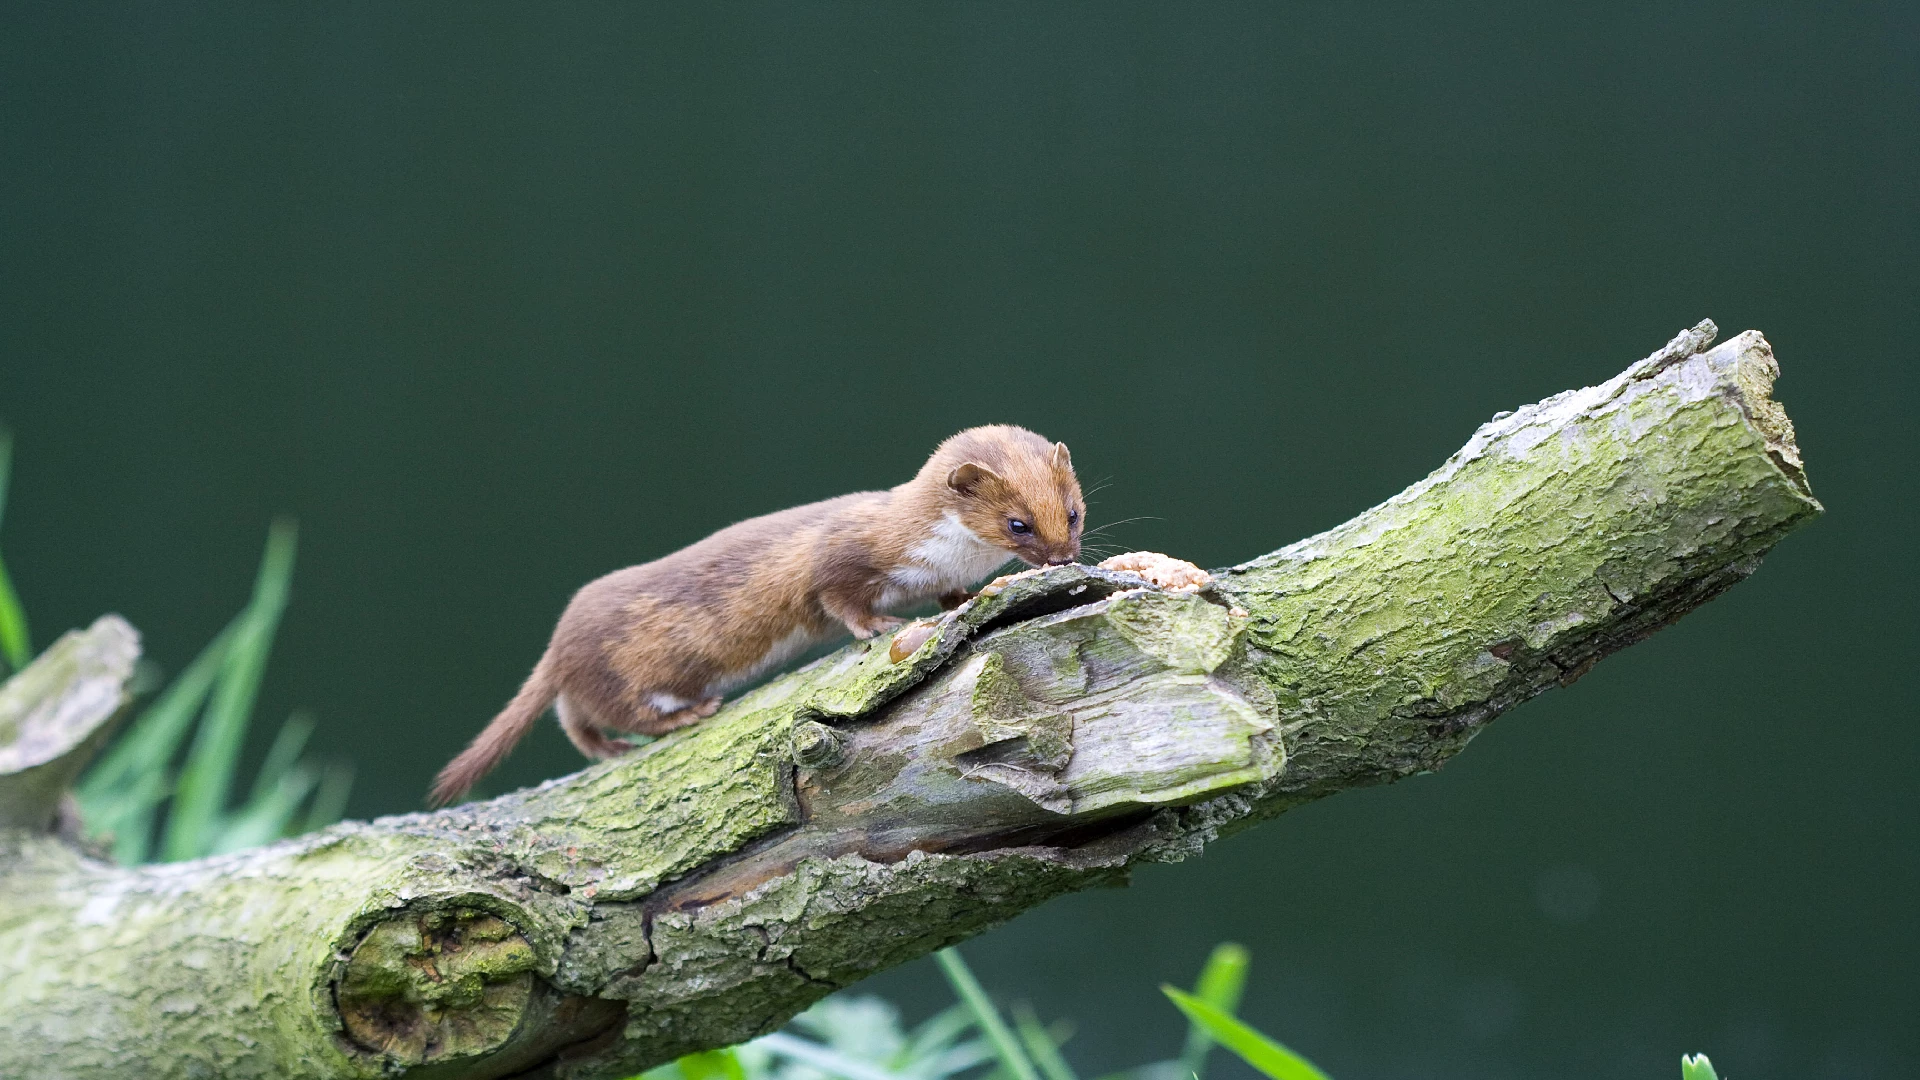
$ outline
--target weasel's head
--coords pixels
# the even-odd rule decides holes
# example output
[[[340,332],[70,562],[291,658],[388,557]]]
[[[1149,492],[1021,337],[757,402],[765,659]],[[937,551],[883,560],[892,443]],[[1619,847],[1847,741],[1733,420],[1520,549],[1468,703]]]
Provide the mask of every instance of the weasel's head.
[[[966,429],[943,443],[922,471],[922,477],[943,486],[943,502],[974,535],[1035,567],[1070,564],[1078,558],[1085,514],[1084,501],[1066,444],[1049,441],[1029,430],[1007,424]]]

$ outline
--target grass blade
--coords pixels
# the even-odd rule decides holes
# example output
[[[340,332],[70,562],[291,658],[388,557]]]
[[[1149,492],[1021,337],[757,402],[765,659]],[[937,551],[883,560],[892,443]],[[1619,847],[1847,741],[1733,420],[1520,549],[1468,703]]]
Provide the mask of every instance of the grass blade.
[[[237,762],[272,641],[286,603],[295,550],[295,527],[283,518],[272,524],[251,601],[226,657],[178,783],[162,849],[162,858],[170,862],[205,854],[218,838],[219,822],[228,801]]]
[[[207,847],[206,854],[221,854],[267,843],[287,835],[301,805],[318,784],[318,775],[306,766],[297,766],[282,772],[274,788],[263,793],[226,818],[215,840]]]
[[[974,1025],[970,1011],[965,1004],[956,1003],[923,1022],[912,1032],[902,1054],[903,1061],[914,1061],[924,1059],[945,1051]]]
[[[1040,1080],[1037,1071],[955,948],[946,948],[935,953],[935,958],[956,993],[969,1008],[1004,1069],[1016,1080]]]
[[[283,724],[260,767],[248,799],[248,805],[267,798],[280,786],[282,778],[298,764],[299,755],[314,727],[314,721],[309,713],[296,712]]]
[[[84,807],[110,798],[113,793],[139,781],[139,776],[166,768],[223,665],[229,645],[246,617],[244,612],[218,634],[158,698],[135,719],[100,761],[91,768],[76,789]]]
[[[33,655],[25,612],[5,566],[4,560],[0,558],[0,653],[10,669],[17,671],[27,666]]]
[[[1682,1080],[1718,1080],[1717,1073],[1705,1054],[1684,1055],[1682,1059]]]
[[[0,522],[3,522],[10,476],[13,440],[11,429],[0,424]]]
[[[1215,947],[1203,968],[1194,990],[1194,997],[1231,1017],[1237,1010],[1248,974],[1250,956],[1245,948],[1233,942],[1224,942]],[[1207,1056],[1214,1041],[1204,1026],[1190,1021],[1186,1042],[1179,1060],[1181,1080],[1202,1080]]]
[[[0,657],[4,659],[10,669],[17,671],[26,666],[33,655],[25,613],[5,568],[4,561],[0,561]],[[3,519],[10,474],[12,451],[12,436],[10,430],[0,426],[0,519]]]
[[[180,744],[203,704],[225,660],[227,649],[244,617],[244,612],[218,634],[151,705],[140,713],[103,758],[87,772],[75,789],[91,836],[112,836],[115,859],[120,865],[135,865],[149,858],[156,809],[173,789],[175,777],[171,765]]]
[[[354,779],[354,769],[349,763],[329,763],[322,772],[320,782],[300,831],[304,833],[319,830],[337,822],[343,817]]]
[[[133,866],[147,861],[153,840],[155,810],[171,787],[173,776],[170,770],[162,767],[140,774],[133,787],[101,814],[83,808],[83,819],[91,835],[99,837],[111,837],[114,862],[123,866]]]
[[[902,1074],[925,1080],[940,1080],[995,1059],[996,1055],[984,1040],[974,1039],[957,1044],[927,1059],[912,1062],[909,1067],[899,1070]]]
[[[1163,985],[1162,990],[1191,1021],[1204,1027],[1212,1038],[1273,1080],[1331,1080],[1325,1074],[1304,1057],[1208,1003],[1173,987]]]
[[[1015,1027],[1028,1053],[1046,1080],[1078,1080],[1077,1076],[1059,1051],[1059,1044],[1030,1008],[1017,1005],[1013,1010]]]
[[[895,1072],[922,1080],[940,1080],[996,1058],[993,1051],[982,1038],[962,1039],[976,1025],[969,1007],[963,1003],[956,1003],[924,1021],[913,1030],[907,1043],[889,1065]]]

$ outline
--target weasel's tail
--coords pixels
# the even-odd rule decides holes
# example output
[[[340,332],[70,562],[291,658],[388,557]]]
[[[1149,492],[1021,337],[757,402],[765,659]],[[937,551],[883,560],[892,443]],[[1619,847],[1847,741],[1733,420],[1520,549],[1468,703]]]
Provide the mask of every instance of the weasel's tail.
[[[463,796],[478,780],[501,762],[553,702],[558,692],[553,680],[549,653],[542,657],[512,700],[465,749],[442,769],[434,781],[429,797],[430,806],[443,806]]]

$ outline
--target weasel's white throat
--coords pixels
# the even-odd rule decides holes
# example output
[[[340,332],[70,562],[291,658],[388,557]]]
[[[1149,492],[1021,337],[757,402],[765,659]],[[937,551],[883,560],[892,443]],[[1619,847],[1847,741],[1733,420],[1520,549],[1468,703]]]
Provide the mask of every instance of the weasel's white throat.
[[[930,536],[907,551],[905,564],[889,572],[889,585],[881,599],[883,608],[960,589],[982,579],[1012,558],[1007,551],[982,539],[962,522],[956,512],[948,511],[933,526]]]

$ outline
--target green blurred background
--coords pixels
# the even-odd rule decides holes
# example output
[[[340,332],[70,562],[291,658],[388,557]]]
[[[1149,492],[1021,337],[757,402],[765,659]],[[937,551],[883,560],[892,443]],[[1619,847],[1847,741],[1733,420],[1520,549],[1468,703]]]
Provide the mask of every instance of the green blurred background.
[[[1118,891],[1059,899],[968,947],[989,988],[1079,1022],[1070,1050],[1085,1075],[1176,1051],[1180,1027],[1154,985],[1189,978],[1214,940],[1241,939],[1256,957],[1244,1013],[1344,1078],[1669,1077],[1682,1050],[1706,1050],[1735,1079],[1920,1077],[1916,735],[1913,419],[1920,312],[1920,5],[1870,5],[748,5],[26,4],[0,7],[0,414],[19,437],[5,551],[41,639],[115,609],[174,671],[243,603],[268,517],[291,511],[304,529],[293,602],[268,678],[256,757],[286,710],[317,712],[316,750],[358,764],[355,816],[417,809],[428,778],[512,693],[574,586],[751,514],[905,478],[940,437],[979,421],[1017,421],[1069,442],[1103,520],[1117,542],[1223,565],[1337,523],[1427,473],[1494,412],[1607,378],[1701,317],[1768,333],[1826,518],[1787,541],[1755,578],[1673,628],[1503,720],[1442,774],[1320,802]],[[494,779],[492,791],[576,769],[575,752],[546,724]],[[922,1012],[947,994],[924,962],[869,983]]]

